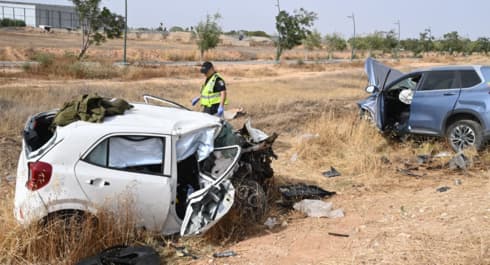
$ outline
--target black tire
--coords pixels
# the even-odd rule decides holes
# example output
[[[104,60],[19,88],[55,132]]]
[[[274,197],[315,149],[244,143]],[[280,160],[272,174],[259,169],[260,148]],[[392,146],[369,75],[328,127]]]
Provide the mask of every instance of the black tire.
[[[255,223],[260,223],[264,217],[267,210],[267,197],[265,192],[261,185],[257,181],[251,180],[244,180],[236,183],[235,194],[235,200],[236,206],[240,212],[240,215]]]
[[[446,131],[446,138],[449,144],[454,151],[458,152],[464,149],[471,148],[473,147],[477,150],[481,150],[483,143],[483,133],[481,127],[479,123],[473,120],[457,120],[448,127]]]

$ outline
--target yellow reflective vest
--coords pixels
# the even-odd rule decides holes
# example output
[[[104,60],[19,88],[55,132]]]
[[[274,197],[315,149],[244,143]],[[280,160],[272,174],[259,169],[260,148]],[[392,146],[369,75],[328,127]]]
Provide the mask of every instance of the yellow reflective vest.
[[[224,80],[218,73],[214,73],[212,77],[202,86],[201,90],[200,103],[201,105],[206,107],[210,107],[215,104],[219,104],[221,101],[221,93],[219,92],[214,93],[214,88],[217,78],[219,77],[223,80]],[[228,104],[228,100],[226,98],[225,100],[225,104]]]

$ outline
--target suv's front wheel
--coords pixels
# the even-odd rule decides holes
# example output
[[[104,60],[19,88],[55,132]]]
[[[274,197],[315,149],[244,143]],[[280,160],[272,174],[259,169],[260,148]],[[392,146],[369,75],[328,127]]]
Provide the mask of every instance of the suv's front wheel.
[[[446,132],[446,136],[449,144],[453,150],[458,151],[468,148],[474,147],[476,150],[480,150],[483,144],[483,135],[481,125],[477,122],[473,120],[458,120],[451,124],[448,128]]]

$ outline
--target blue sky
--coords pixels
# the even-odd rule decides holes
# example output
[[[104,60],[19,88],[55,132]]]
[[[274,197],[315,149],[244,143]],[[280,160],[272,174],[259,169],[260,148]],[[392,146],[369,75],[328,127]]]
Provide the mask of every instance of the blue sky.
[[[418,37],[418,33],[430,27],[434,36],[441,37],[444,33],[455,30],[463,36],[474,39],[481,36],[490,37],[490,28],[487,21],[490,13],[490,0],[449,1],[443,0],[346,0],[339,1],[328,0],[280,0],[280,8],[289,12],[302,7],[310,11],[316,12],[319,18],[315,23],[315,27],[323,34],[335,32],[341,33],[345,37],[351,37],[353,28],[352,20],[346,17],[354,12],[356,21],[356,30],[358,34],[370,33],[376,30],[387,31],[399,27],[393,23],[400,19],[401,27],[401,38]],[[163,20],[165,27],[178,26],[189,27],[195,25],[208,14],[221,13],[222,17],[220,24],[225,31],[240,29],[251,30],[263,30],[269,33],[275,33],[274,20],[277,13],[276,0],[249,0],[245,1],[227,0],[177,0],[173,1],[159,0],[128,0],[128,24],[132,27],[157,27]],[[101,0],[103,5],[120,14],[124,14],[124,0]],[[33,2],[70,5],[71,1],[63,0],[27,0]]]

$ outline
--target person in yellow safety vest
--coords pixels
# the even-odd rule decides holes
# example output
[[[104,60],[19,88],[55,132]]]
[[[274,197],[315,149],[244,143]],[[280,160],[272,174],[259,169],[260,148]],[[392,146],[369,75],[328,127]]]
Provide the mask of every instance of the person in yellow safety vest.
[[[216,72],[212,63],[206,60],[201,67],[200,72],[206,76],[206,80],[201,88],[201,92],[199,97],[194,98],[192,101],[192,106],[196,105],[199,100],[203,108],[203,112],[213,115],[217,114],[215,115],[222,117],[224,112],[224,106],[228,103],[227,98],[226,87],[224,79]]]

